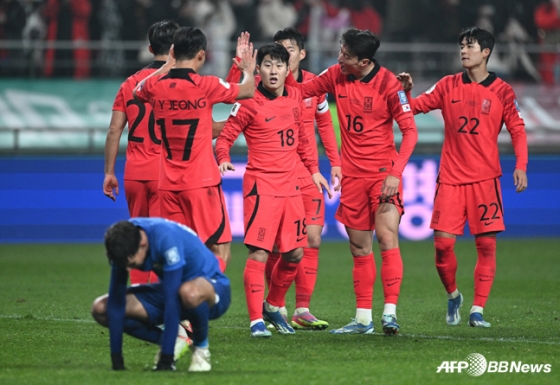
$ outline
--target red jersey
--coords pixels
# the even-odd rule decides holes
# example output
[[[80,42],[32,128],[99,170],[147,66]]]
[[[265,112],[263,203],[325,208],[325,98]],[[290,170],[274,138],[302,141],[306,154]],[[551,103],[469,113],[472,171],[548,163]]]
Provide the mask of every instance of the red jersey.
[[[315,130],[315,122],[316,120],[319,133],[328,158],[332,167],[341,166],[340,155],[339,157],[338,148],[326,95],[324,94],[319,96],[304,98],[304,107],[303,118],[305,133],[308,139],[309,143],[316,143]],[[225,79],[230,82],[241,82],[242,73],[234,63]],[[310,80],[317,76],[312,73],[304,70],[300,70],[300,75],[296,81],[299,83]],[[297,173],[298,177],[305,177],[309,176],[309,172],[303,163],[299,162],[297,169]],[[315,145],[310,147],[314,153],[314,157],[318,157],[317,145]],[[260,83],[261,79],[260,75],[255,75],[255,80],[256,84]]]
[[[126,114],[128,125],[128,142],[126,152],[126,159],[124,171],[124,180],[158,180],[160,166],[159,161],[161,144],[159,128],[155,125],[151,105],[140,102],[133,98],[133,90],[139,82],[155,71],[163,65],[164,61],[154,61],[151,65],[139,71],[125,80],[121,85],[114,102],[113,107],[113,111],[120,111]]]
[[[338,64],[330,67],[315,78],[298,85],[304,98],[327,93],[335,96],[342,141],[342,171],[345,177],[370,177],[377,172],[387,172],[396,177],[400,178],[417,141],[418,135],[413,116],[405,94],[395,75],[374,61],[375,65],[371,72],[361,80],[357,80],[353,75],[343,75]],[[393,120],[396,120],[403,136],[399,154],[396,149],[393,132]],[[292,85],[297,84],[290,75],[287,81]]]
[[[241,101],[235,105],[221,133],[216,142],[216,155],[219,163],[230,162],[229,150],[238,136],[242,131],[247,142],[248,152],[248,162],[244,176],[243,185],[244,197],[256,187],[255,193],[260,195],[289,196],[299,195],[298,180],[296,172],[296,167],[301,158],[305,164],[309,173],[319,172],[317,158],[303,130],[303,103],[300,92],[295,87],[286,87],[282,96],[276,96],[264,88],[260,82],[253,98]]]
[[[212,105],[219,103],[234,103],[239,92],[239,85],[231,84],[213,76],[200,76],[191,69],[171,69],[167,75],[149,78],[136,93],[139,99],[152,105],[156,124],[161,130],[162,144],[161,165],[159,187],[162,190],[178,191],[218,185],[221,179],[212,148]]]
[[[438,182],[455,185],[472,183],[500,177],[502,174],[497,143],[498,136],[504,123],[511,135],[516,158],[516,168],[525,171],[528,159],[527,141],[524,124],[515,95],[511,87],[492,72],[482,83],[473,83],[465,72],[445,77],[423,94],[411,100],[411,106],[414,114],[440,109],[444,118],[444,140],[441,157]]]

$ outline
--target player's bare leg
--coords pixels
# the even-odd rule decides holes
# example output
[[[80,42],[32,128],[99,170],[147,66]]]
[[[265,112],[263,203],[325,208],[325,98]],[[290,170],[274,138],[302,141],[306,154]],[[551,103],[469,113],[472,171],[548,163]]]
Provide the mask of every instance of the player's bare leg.
[[[448,299],[448,305],[446,319],[447,324],[451,326],[455,326],[459,324],[461,320],[460,311],[463,301],[463,296],[458,290],[456,282],[457,260],[454,250],[454,246],[456,241],[456,235],[442,231],[435,230],[434,233],[435,259],[436,268],[440,277],[440,279],[445,288]]]
[[[338,329],[331,330],[330,333],[335,334],[372,334],[374,330],[372,319],[372,308],[373,290],[376,274],[375,263],[372,250],[372,245],[373,231],[356,230],[346,226],[346,230],[349,237],[350,249],[354,263],[354,267],[352,272],[356,299],[356,317],[348,324]]]
[[[382,324],[383,330],[386,335],[393,335],[398,333],[400,327],[397,323],[396,310],[403,274],[403,265],[398,242],[398,228],[400,221],[400,214],[395,205],[391,203],[381,203],[376,210],[376,237],[378,241],[381,253],[382,259],[381,275],[385,301],[382,319]]]
[[[296,307],[290,324],[296,329],[321,330],[329,326],[328,322],[316,318],[309,310],[311,298],[315,287],[317,277],[318,265],[319,249],[321,242],[321,235],[323,226],[317,225],[306,225],[308,244],[303,250],[303,258],[299,264],[295,280],[296,296]]]
[[[225,272],[227,265],[231,258],[231,241],[226,243],[216,244],[207,245],[208,248],[215,254],[218,259],[221,272]]]

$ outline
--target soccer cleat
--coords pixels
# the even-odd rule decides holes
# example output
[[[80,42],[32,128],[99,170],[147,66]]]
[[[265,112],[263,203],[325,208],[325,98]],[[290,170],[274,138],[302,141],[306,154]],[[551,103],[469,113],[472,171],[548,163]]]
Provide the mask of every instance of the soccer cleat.
[[[189,321],[182,321],[179,325],[177,338],[176,339],[174,350],[174,362],[176,362],[186,354],[193,342],[189,336],[187,330],[190,330],[192,333],[192,329]],[[161,348],[156,354],[154,361],[156,366],[159,361],[161,352]]]
[[[462,305],[463,301],[463,297],[460,293],[456,298],[448,300],[448,308],[447,312],[446,319],[448,325],[455,326],[459,324],[461,320],[461,317],[459,311]]]
[[[385,335],[389,336],[390,335],[394,335],[398,334],[400,327],[397,323],[397,319],[395,315],[391,315],[383,314],[382,319],[382,327],[385,334]]]
[[[252,326],[251,327],[251,337],[256,338],[267,338],[271,337],[272,333],[268,330],[266,328],[264,324],[264,322],[258,322],[258,323]]]
[[[294,330],[287,322],[279,311],[274,312],[265,310],[267,309],[263,302],[263,316],[264,320],[274,325],[279,334],[295,334]]]
[[[477,312],[475,312],[470,314],[469,325],[472,327],[480,327],[487,328],[491,327],[491,324],[485,321],[484,320],[482,314]]]
[[[329,326],[328,322],[318,319],[309,312],[305,312],[300,314],[294,314],[292,317],[291,324],[294,329],[305,330],[321,330],[325,329]]]
[[[191,363],[188,370],[190,372],[206,372],[211,370],[211,362],[210,357],[211,357],[210,353],[209,348],[201,348],[192,346],[192,350]]]
[[[330,333],[333,334],[373,334],[374,328],[373,321],[366,325],[359,323],[353,318],[350,323],[338,329],[331,330]]]

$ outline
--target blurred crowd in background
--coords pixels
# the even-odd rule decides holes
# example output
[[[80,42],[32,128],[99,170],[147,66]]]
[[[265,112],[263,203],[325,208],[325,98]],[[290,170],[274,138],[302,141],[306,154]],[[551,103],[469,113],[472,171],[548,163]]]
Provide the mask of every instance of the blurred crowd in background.
[[[129,75],[152,60],[147,48],[146,32],[152,23],[165,19],[175,20],[182,26],[194,26],[203,30],[208,39],[208,58],[205,72],[224,77],[229,69],[237,37],[243,31],[248,31],[257,48],[260,42],[270,42],[276,30],[294,26],[306,36],[308,52],[307,68],[317,72],[336,62],[340,33],[350,27],[369,30],[380,36],[382,43],[378,55],[379,61],[394,72],[408,70],[424,77],[437,77],[456,71],[459,67],[457,37],[462,28],[474,25],[490,30],[497,37],[497,53],[491,57],[491,68],[507,79],[560,85],[560,0],[252,0],[0,0],[0,76],[35,78],[64,77],[79,79],[90,78],[121,78]]]

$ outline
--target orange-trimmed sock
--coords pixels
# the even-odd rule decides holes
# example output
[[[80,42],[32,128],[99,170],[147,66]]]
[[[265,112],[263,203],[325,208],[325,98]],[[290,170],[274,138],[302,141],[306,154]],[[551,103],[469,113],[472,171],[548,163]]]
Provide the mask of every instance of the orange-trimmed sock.
[[[454,251],[455,238],[434,237],[435,255],[435,262],[438,273],[447,293],[453,293],[457,288],[456,280],[457,260]]]
[[[385,251],[381,251],[382,260],[381,275],[385,301],[386,304],[397,304],[403,275],[403,265],[399,247]]]
[[[309,308],[311,297],[315,287],[317,277],[319,248],[304,248],[303,258],[298,265],[295,281],[296,297],[296,308]]]
[[[281,307],[284,303],[284,298],[286,293],[296,277],[298,263],[285,261],[284,259],[280,258],[275,267],[272,274],[272,282],[266,300],[270,305]]]
[[[477,237],[475,240],[478,256],[474,271],[474,298],[473,305],[484,308],[490,293],[495,276],[496,266],[496,237]]]
[[[354,266],[352,272],[355,296],[356,296],[356,307],[360,309],[372,309],[373,293],[373,289],[375,281],[376,269],[373,251],[368,256],[357,256],[353,258]]]
[[[262,318],[262,309],[264,298],[265,283],[264,279],[265,263],[250,259],[247,259],[244,271],[244,285],[245,293],[249,316],[251,321]]]

